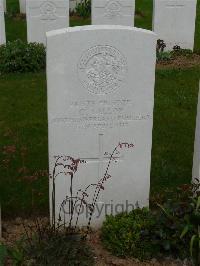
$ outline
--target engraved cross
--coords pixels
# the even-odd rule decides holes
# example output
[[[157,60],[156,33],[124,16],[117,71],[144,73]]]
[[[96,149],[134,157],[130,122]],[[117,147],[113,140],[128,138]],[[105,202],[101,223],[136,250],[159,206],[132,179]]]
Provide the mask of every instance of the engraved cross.
[[[104,163],[108,163],[109,162],[111,158],[111,154],[107,153],[109,152],[104,152],[103,134],[99,134],[98,137],[98,156],[94,157],[84,158],[80,158],[80,160],[85,160],[83,161],[94,163],[98,163],[98,179],[101,179],[103,176],[103,169],[104,171],[103,165]],[[121,157],[119,153],[116,154],[115,153],[112,159],[113,161],[118,162],[122,160],[122,155]]]

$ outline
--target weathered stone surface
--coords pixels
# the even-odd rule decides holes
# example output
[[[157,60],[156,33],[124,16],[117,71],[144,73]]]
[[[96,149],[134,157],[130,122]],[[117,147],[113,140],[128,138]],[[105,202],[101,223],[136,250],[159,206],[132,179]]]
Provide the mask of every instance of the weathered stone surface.
[[[100,226],[106,214],[115,214],[126,210],[131,211],[134,205],[148,206],[150,179],[151,151],[153,114],[156,38],[155,34],[149,31],[131,27],[117,26],[84,26],[53,31],[47,33],[47,64],[48,98],[49,145],[50,181],[50,197],[52,197],[52,180],[55,180],[55,204],[56,218],[60,217],[64,222],[64,217],[69,220],[68,214],[73,209],[73,225],[78,215],[80,225],[86,225],[94,206],[96,197],[95,212],[92,221],[93,226]]]
[[[26,0],[19,0],[20,13],[25,14],[26,12]]]
[[[6,43],[5,27],[4,11],[4,0],[0,0],[0,45]]]
[[[199,91],[198,104],[197,108],[196,125],[195,139],[194,148],[193,165],[193,169],[192,174],[193,180],[194,182],[196,178],[197,179],[200,181],[200,93]],[[200,89],[200,86],[199,87]]]
[[[178,45],[179,46],[184,49],[189,49],[193,50],[194,42],[195,25],[196,11],[197,0],[154,0],[154,11],[153,28],[154,32],[158,35],[158,39],[164,40],[167,46],[165,50],[172,50],[174,46]]]
[[[35,42],[42,43],[46,46],[46,32],[49,31],[68,27],[69,25],[69,0],[54,0],[50,1],[44,0],[27,0],[26,2],[27,20],[27,32],[28,42]]]
[[[92,24],[95,25],[119,25],[130,26],[134,26],[135,3],[135,0],[92,0]]]

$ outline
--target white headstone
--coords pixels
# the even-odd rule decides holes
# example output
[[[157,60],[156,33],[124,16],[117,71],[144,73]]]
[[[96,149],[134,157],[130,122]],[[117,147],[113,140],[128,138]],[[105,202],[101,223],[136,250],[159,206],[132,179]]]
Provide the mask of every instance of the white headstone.
[[[48,93],[49,152],[50,174],[56,176],[55,181],[56,185],[55,202],[56,217],[59,218],[59,211],[61,206],[61,215],[63,219],[63,211],[68,212],[68,196],[81,199],[84,190],[87,194],[84,198],[90,208],[95,194],[95,189],[100,190],[97,196],[97,204],[92,225],[99,226],[104,219],[109,204],[113,205],[113,214],[128,208],[128,204],[143,206],[148,206],[150,177],[154,89],[156,35],[150,31],[124,26],[86,26],[58,30],[47,33],[47,69]],[[80,225],[85,225],[87,221],[85,208],[79,218]],[[80,158],[80,163],[72,181],[69,172],[73,172],[76,160]],[[50,198],[52,190],[52,177],[50,188]],[[73,209],[78,213],[77,204]],[[59,163],[68,164],[67,168]],[[98,211],[103,210],[98,218]],[[57,160],[57,164],[54,171],[52,171]]]
[[[20,12],[20,13],[25,14],[26,12],[26,0],[19,0]]]
[[[193,168],[192,175],[194,182],[196,178],[200,180],[200,92],[199,90],[198,103],[197,109],[196,124],[196,129],[195,136],[194,149],[193,164]],[[199,87],[200,89],[200,86]]]
[[[4,11],[6,14],[7,10],[6,0],[4,0]]]
[[[179,46],[183,49],[189,49],[193,50],[194,42],[195,24],[196,12],[196,8],[197,0],[154,0],[154,17],[153,26],[154,32],[158,35],[158,39],[163,39],[167,46],[165,50],[172,50],[175,45]]]
[[[92,24],[95,25],[119,25],[130,26],[134,26],[135,3],[135,0],[92,0]]]
[[[4,1],[2,0],[0,0],[0,45],[6,43],[5,29],[5,25],[4,12]]]
[[[48,31],[69,27],[69,0],[50,0],[52,1],[44,0],[27,0],[26,3],[27,28],[27,34],[28,42],[35,42],[42,43],[46,46],[46,32]]]

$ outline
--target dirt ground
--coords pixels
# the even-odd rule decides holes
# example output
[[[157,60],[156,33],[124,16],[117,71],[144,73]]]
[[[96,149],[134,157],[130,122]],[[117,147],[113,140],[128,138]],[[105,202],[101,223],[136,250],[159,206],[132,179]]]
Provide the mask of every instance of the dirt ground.
[[[99,232],[96,231],[91,233],[88,237],[88,241],[94,251],[95,255],[96,266],[153,266],[192,266],[188,261],[172,260],[171,258],[166,258],[161,261],[156,260],[158,259],[153,259],[147,262],[140,262],[139,260],[130,258],[122,259],[112,255],[112,254],[103,248],[101,243],[100,236]],[[11,246],[25,234],[25,227],[26,229],[30,226],[34,227],[35,223],[31,219],[23,220],[19,217],[12,221],[3,221],[2,232],[2,237],[0,240],[3,243]],[[42,224],[48,223],[48,218],[41,218],[40,220]]]
[[[157,63],[157,68],[159,69],[163,69],[172,68],[179,69],[190,68],[196,66],[200,66],[200,55],[196,54],[191,54],[193,55],[185,56],[178,56],[173,59],[172,59],[168,61],[164,61]]]

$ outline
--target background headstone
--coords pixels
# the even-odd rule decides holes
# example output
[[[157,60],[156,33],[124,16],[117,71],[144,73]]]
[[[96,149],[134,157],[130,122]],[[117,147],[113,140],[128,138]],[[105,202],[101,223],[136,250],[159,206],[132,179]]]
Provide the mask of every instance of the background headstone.
[[[46,46],[46,32],[49,31],[62,28],[65,28],[69,26],[69,0],[50,0],[52,1],[44,0],[27,0],[26,3],[27,28],[27,34],[28,42],[35,42],[42,43]]]
[[[153,28],[154,32],[158,35],[158,39],[164,40],[167,46],[165,50],[172,50],[175,45],[179,46],[183,49],[189,49],[193,50],[194,42],[195,24],[196,12],[196,8],[197,0],[154,0],[154,11]]]
[[[20,13],[25,14],[26,12],[26,0],[19,0]]]
[[[5,29],[5,25],[4,12],[4,0],[0,0],[0,45],[6,43]]]
[[[4,10],[5,14],[7,11],[7,7],[6,0],[4,0]]]
[[[196,124],[196,128],[195,137],[194,148],[193,165],[193,169],[192,173],[193,181],[196,178],[200,180],[200,92],[199,90],[198,103],[197,109]],[[200,89],[200,86],[199,87]]]
[[[149,31],[130,27],[118,26],[85,26],[58,30],[47,33],[47,68],[48,102],[49,146],[50,182],[50,198],[52,190],[52,175],[56,176],[55,180],[56,188],[55,198],[56,202],[56,216],[58,220],[60,207],[62,211],[61,216],[64,220],[63,212],[69,213],[68,203],[70,195],[81,198],[85,190],[87,195],[85,199],[90,208],[95,191],[95,184],[99,184],[102,177],[106,179],[98,196],[98,208],[103,209],[99,218],[97,208],[95,211],[93,225],[100,226],[105,217],[106,208],[109,204],[113,205],[113,213],[122,212],[124,207],[128,211],[128,204],[132,204],[129,208],[137,203],[141,206],[148,206],[150,182],[151,149],[152,135],[155,68],[156,35]],[[86,225],[88,217],[84,207],[79,218],[80,225]],[[81,161],[76,172],[71,180],[70,172],[74,171],[76,159],[80,159]],[[113,151],[113,156],[109,167],[109,160]]]
[[[70,11],[75,11],[76,5],[82,1],[80,0],[69,0],[69,5]]]
[[[135,3],[135,0],[92,0],[92,24],[95,25],[103,25],[101,24],[108,25],[119,25],[130,26],[134,26]]]

